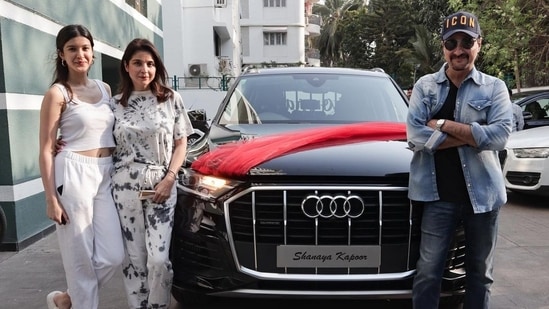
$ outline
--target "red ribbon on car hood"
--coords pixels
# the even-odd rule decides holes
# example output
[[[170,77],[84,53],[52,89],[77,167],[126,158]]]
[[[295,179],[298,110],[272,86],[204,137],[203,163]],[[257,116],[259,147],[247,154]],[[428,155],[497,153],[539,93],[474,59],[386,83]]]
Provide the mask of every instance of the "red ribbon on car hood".
[[[398,140],[406,140],[406,128],[404,123],[384,122],[369,122],[331,127],[323,127],[260,137],[248,140],[242,140],[225,144],[199,157],[191,166],[195,170],[203,174],[215,176],[222,176],[239,178],[245,175],[254,167],[269,160],[289,153],[329,146],[362,142],[367,141]]]

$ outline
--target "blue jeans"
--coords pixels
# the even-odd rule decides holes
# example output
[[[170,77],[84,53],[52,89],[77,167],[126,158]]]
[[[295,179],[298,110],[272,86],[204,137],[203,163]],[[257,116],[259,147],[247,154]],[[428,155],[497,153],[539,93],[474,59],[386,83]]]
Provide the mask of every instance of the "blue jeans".
[[[471,205],[449,202],[438,201],[425,203],[424,207],[421,230],[420,256],[417,265],[417,272],[413,285],[413,307],[417,309],[438,309],[442,278],[446,257],[458,223],[463,220],[466,245],[466,291],[464,309],[489,308],[490,288],[493,282],[492,272],[493,268],[493,260],[497,237],[499,208],[487,213],[474,214]]]

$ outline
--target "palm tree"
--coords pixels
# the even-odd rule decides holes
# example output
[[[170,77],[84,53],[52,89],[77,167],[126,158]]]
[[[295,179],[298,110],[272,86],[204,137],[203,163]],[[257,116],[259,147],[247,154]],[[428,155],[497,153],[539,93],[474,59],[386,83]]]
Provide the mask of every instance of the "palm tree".
[[[432,33],[428,31],[426,27],[422,25],[414,26],[415,30],[415,38],[411,40],[411,43],[414,48],[411,55],[412,60],[416,66],[414,73],[417,74],[431,73],[437,71],[444,62],[440,50],[440,43]]]
[[[340,46],[342,35],[339,31],[341,22],[345,18],[346,12],[355,10],[365,5],[363,0],[325,0],[324,5],[320,4],[316,4],[313,8],[313,13],[321,16],[323,22],[320,35],[316,41],[324,65],[331,66],[343,57],[340,50]]]

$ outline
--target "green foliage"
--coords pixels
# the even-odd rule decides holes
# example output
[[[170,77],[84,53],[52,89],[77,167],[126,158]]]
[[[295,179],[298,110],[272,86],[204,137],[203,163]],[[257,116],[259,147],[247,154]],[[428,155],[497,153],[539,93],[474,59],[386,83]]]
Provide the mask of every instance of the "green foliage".
[[[357,10],[363,6],[363,0],[325,0],[325,5],[320,5],[316,4],[313,8],[313,13],[318,14],[322,17],[323,23],[320,36],[316,41],[320,52],[323,65],[328,66],[333,66],[336,64],[341,62],[343,57],[340,46],[343,34],[340,26],[344,21],[350,11]]]
[[[443,56],[442,58],[441,43],[438,35],[428,31],[426,27],[422,25],[415,26],[415,37],[410,40],[413,47],[412,55],[411,55],[413,63],[418,65],[417,69],[417,73],[421,75],[438,71],[444,61]]]
[[[448,0],[417,0],[411,1],[412,15],[414,21],[414,25],[422,25],[426,30],[434,35],[440,33],[441,27],[441,23],[445,16],[453,13],[454,9],[450,8]]]
[[[342,57],[336,62],[336,66],[359,68],[368,68],[370,64],[366,61],[371,57],[374,50],[375,50],[371,45],[369,28],[362,26],[365,24],[366,8],[363,8],[357,11],[350,12],[342,23],[341,28],[343,35],[341,38],[341,45],[340,45]]]
[[[346,66],[364,68],[380,67],[393,76],[403,86],[407,86],[415,80],[414,75],[418,76],[438,70],[443,61],[440,40],[440,26],[444,16],[461,9],[477,14],[483,33],[481,52],[476,64],[478,69],[504,79],[510,87],[524,87],[549,85],[549,37],[546,33],[549,28],[549,6],[545,0],[493,0],[489,1],[453,0],[370,0],[368,6],[364,7],[362,0],[326,0],[324,5],[315,5],[314,12],[323,16],[323,25],[318,43],[324,66]]]

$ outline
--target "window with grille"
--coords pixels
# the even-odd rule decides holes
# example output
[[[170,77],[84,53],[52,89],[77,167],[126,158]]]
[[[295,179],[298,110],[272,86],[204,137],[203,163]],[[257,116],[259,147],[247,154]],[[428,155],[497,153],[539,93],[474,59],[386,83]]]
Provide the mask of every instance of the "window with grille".
[[[226,0],[215,0],[215,2],[214,7],[219,8],[225,8],[227,5]]]
[[[283,32],[265,32],[263,33],[264,39],[264,45],[286,45],[286,41],[287,33]]]
[[[147,16],[147,0],[125,0],[126,3],[142,14],[142,15]]]
[[[264,0],[264,7],[286,7],[286,0]]]

